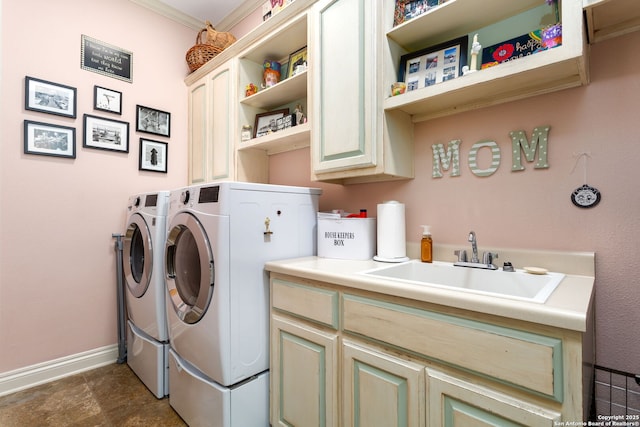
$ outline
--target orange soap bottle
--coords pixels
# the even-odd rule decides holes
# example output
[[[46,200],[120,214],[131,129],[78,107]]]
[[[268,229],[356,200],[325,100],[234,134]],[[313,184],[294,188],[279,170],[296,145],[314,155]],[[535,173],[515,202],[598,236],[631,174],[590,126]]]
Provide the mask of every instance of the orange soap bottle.
[[[422,225],[423,231],[421,242],[421,261],[424,262],[430,263],[433,261],[432,242],[432,238],[430,230],[430,226]]]

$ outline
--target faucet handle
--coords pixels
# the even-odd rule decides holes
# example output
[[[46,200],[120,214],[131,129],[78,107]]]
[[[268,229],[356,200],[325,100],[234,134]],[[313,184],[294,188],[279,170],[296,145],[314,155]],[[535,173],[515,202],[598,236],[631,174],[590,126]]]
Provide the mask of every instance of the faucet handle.
[[[483,255],[483,264],[492,264],[494,258],[499,258],[499,257],[498,253],[486,252],[484,252]]]
[[[458,262],[467,262],[467,254],[466,250],[462,249],[464,250],[455,250],[454,253],[458,258]]]

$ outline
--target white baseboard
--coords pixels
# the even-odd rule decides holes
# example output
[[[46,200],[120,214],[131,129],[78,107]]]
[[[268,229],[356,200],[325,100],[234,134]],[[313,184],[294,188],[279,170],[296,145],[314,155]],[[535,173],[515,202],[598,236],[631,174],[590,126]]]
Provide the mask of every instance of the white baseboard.
[[[119,356],[118,345],[111,345],[37,364],[0,374],[0,397],[5,395],[62,378],[116,362]]]

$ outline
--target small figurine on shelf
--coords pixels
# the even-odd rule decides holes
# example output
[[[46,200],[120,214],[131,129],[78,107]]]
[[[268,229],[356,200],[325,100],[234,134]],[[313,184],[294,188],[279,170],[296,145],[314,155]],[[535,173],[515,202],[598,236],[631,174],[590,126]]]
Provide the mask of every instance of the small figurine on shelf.
[[[541,44],[544,49],[548,49],[562,45],[562,25],[560,21],[560,18],[557,0],[546,0],[546,3],[553,8],[554,13],[555,17],[555,24],[547,26],[542,29],[541,40]]]
[[[252,83],[250,83],[246,85],[245,90],[245,96],[248,97],[258,92],[258,89],[256,85]]]
[[[303,113],[302,107],[301,104],[297,104],[295,109],[294,112],[296,119],[296,125],[299,125],[307,122],[307,120]]]
[[[270,60],[265,60],[263,64],[264,71],[263,74],[263,87],[266,88],[273,86],[279,82],[281,73],[280,74],[281,67],[280,63]]]
[[[473,40],[471,48],[471,58],[469,66],[464,66],[462,70],[464,75],[466,75],[477,71],[477,57],[482,47],[478,41],[478,34],[475,34]]]

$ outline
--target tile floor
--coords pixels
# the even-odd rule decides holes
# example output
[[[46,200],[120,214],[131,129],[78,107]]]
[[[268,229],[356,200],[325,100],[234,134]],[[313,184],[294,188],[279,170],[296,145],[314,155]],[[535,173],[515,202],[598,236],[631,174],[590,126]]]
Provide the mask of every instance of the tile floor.
[[[158,399],[148,390],[126,364],[113,364],[8,395],[0,397],[0,426],[5,427],[131,427],[138,426],[169,427],[186,425],[170,406],[168,398]]]

